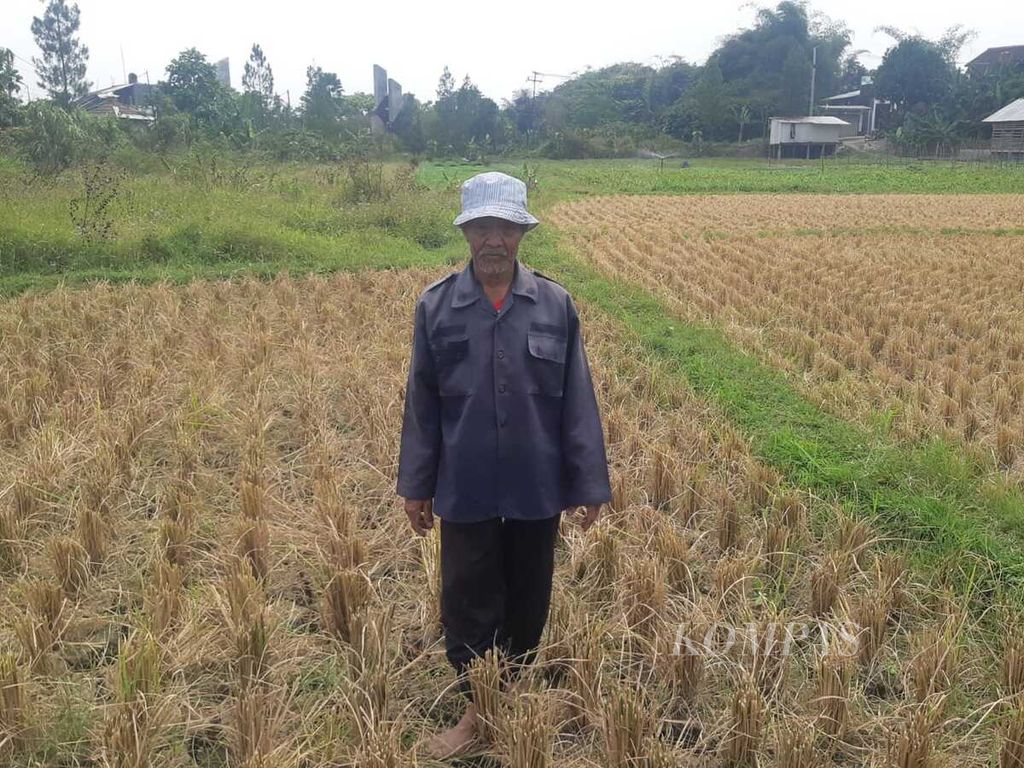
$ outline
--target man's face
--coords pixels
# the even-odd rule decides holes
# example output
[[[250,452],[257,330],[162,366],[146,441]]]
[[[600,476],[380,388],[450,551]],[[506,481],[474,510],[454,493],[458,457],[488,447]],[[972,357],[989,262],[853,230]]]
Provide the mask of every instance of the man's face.
[[[482,217],[468,222],[462,226],[463,233],[469,245],[474,265],[474,270],[477,274],[496,276],[512,273],[520,242],[526,230],[524,226],[507,220],[495,217]]]

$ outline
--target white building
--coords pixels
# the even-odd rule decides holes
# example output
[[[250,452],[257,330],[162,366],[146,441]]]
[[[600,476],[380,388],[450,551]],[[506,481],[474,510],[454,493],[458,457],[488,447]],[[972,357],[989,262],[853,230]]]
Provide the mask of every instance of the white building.
[[[986,118],[981,122],[992,125],[991,151],[994,156],[1006,159],[1024,159],[1024,98],[1019,98]]]
[[[770,117],[769,145],[772,157],[803,157],[808,159],[834,153],[842,135],[849,135],[852,125],[838,118],[830,116],[789,117]]]

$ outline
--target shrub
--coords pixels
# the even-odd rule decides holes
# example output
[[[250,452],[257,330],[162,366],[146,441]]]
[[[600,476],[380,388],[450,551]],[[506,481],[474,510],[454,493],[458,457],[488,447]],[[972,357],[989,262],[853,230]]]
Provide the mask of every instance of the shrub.
[[[26,106],[24,125],[14,131],[15,141],[19,151],[41,172],[54,174],[71,165],[82,153],[82,148],[86,137],[80,121],[64,110],[50,103],[37,101]]]

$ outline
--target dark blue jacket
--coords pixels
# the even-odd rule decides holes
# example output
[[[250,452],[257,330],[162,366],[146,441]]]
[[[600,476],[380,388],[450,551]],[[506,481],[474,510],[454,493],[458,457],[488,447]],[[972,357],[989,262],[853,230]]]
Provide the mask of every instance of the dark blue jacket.
[[[543,519],[571,507],[608,502],[611,496],[601,421],[581,337],[577,311],[565,288],[516,262],[515,274],[501,310],[497,312],[473,275],[471,260],[464,269],[426,287],[416,305],[412,357],[406,392],[397,485],[397,494],[408,499],[433,499],[433,513],[449,522],[472,522],[492,518]]]

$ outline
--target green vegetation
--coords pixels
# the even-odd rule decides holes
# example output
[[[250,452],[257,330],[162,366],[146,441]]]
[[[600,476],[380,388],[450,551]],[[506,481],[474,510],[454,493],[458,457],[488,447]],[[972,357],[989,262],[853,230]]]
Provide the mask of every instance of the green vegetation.
[[[0,224],[0,294],[9,295],[33,288],[50,287],[63,280],[70,285],[100,279],[115,281],[222,277],[245,272],[268,275],[284,269],[300,272],[438,264],[461,255],[461,236],[451,224],[451,202],[448,194],[419,188],[406,167],[360,163],[320,167],[280,165],[258,167],[209,163],[193,158],[162,172],[135,176],[93,167],[68,171],[50,180],[36,178],[16,162],[0,163],[0,197],[6,214]]]
[[[282,269],[298,272],[437,264],[462,258],[462,240],[450,223],[458,206],[458,185],[481,170],[501,170],[537,182],[530,195],[538,211],[560,200],[598,194],[695,194],[762,192],[872,193],[1015,192],[1024,178],[1024,167],[933,164],[900,165],[829,163],[796,163],[770,167],[763,161],[697,160],[689,167],[658,167],[657,161],[533,161],[490,164],[422,164],[414,177],[410,165],[357,160],[328,164],[260,163],[193,153],[166,159],[147,172],[132,172],[110,164],[79,167],[53,176],[37,176],[22,162],[0,159],[0,198],[6,214],[0,224],[0,294],[103,279],[114,281],[223,277],[244,272],[271,274]]]
[[[674,148],[698,156],[725,149],[756,154],[760,145],[743,141],[764,138],[770,116],[820,112],[823,97],[860,90],[866,74],[875,77],[860,102],[878,95],[894,107],[880,111],[875,127],[901,153],[955,154],[965,138],[984,139],[989,131],[980,120],[1024,93],[1024,66],[1014,61],[999,67],[961,71],[956,64],[960,49],[973,35],[956,24],[934,41],[882,25],[894,42],[873,72],[859,61],[849,26],[802,3],[784,0],[773,7],[756,7],[750,25],[728,32],[702,65],[673,55],[655,66],[626,61],[568,76],[545,75],[540,93],[522,88],[504,98],[486,97],[468,75],[443,68],[433,94],[406,94],[401,110],[388,118],[386,146],[433,158],[540,157],[559,159],[635,156],[638,149]],[[239,92],[218,82],[214,65],[197,48],[185,48],[167,63],[164,77],[154,71],[153,83],[133,85],[131,103],[156,118],[152,127],[115,119],[119,141],[152,151],[169,152],[209,145],[279,160],[330,160],[344,155],[367,137],[376,101],[369,93],[347,93],[338,75],[313,64],[306,69],[306,86],[293,105],[275,90],[273,67],[258,42],[253,43]],[[86,92],[85,70],[90,50],[78,41],[78,4],[52,0],[31,27],[42,54],[36,72],[57,108],[74,110],[76,97]],[[0,129],[39,123],[39,102],[19,108],[17,98],[24,91],[9,50],[0,47]],[[34,162],[52,163],[53,151],[38,153],[45,145],[30,141],[35,131],[15,131],[10,134],[20,153]],[[103,157],[113,147],[84,140],[66,159]],[[811,70],[814,69],[816,106],[811,107]]]
[[[935,163],[891,164],[868,158],[863,162],[831,161],[791,161],[770,164],[765,160],[687,159],[688,167],[681,167],[683,161],[677,158],[666,162],[663,169],[657,160],[591,160],[568,162],[535,160],[524,162],[503,162],[481,165],[423,164],[418,177],[431,187],[454,189],[469,176],[485,170],[497,170],[524,178],[532,174],[539,180],[532,199],[544,206],[557,200],[607,194],[841,193],[850,194],[873,193],[1019,193],[1024,186],[1024,166]]]

